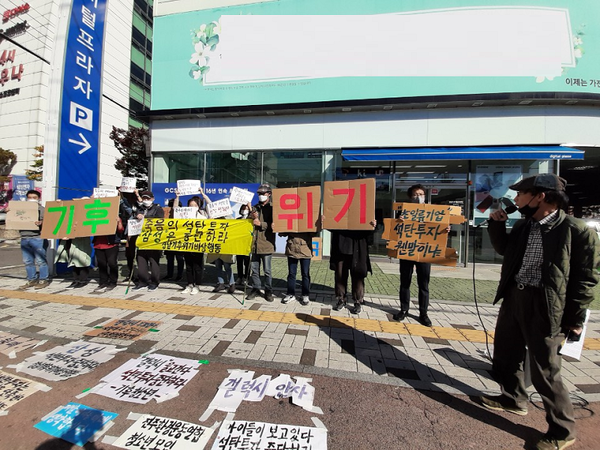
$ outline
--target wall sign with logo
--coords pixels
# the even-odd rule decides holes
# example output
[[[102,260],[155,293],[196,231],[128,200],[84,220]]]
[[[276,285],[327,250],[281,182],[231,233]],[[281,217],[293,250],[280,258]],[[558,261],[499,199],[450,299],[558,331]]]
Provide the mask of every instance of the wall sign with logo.
[[[73,0],[67,37],[62,94],[58,175],[58,198],[69,199],[80,196],[84,193],[89,195],[98,184],[98,151],[99,141],[102,62],[106,0]]]

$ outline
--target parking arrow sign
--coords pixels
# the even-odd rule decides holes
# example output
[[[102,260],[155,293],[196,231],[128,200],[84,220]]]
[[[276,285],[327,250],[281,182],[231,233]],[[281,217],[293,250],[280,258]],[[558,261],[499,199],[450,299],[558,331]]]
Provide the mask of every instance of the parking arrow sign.
[[[91,146],[87,140],[85,138],[82,133],[78,133],[82,141],[77,141],[73,139],[69,139],[68,142],[82,146],[81,150],[77,153],[81,154],[91,148]]]

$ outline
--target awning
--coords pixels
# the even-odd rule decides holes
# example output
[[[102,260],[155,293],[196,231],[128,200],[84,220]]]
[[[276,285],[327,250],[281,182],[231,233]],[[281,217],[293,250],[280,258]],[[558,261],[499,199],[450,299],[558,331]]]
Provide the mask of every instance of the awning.
[[[558,146],[505,146],[503,147],[434,147],[412,148],[393,148],[383,149],[379,148],[361,149],[342,149],[343,160],[352,161],[396,161],[419,160],[547,160],[560,160],[565,159],[584,160],[584,151],[568,147]]]

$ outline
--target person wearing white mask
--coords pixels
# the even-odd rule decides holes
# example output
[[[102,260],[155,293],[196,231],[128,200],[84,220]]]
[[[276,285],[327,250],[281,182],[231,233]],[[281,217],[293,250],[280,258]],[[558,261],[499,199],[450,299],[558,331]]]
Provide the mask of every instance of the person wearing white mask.
[[[410,287],[414,268],[416,267],[418,287],[419,317],[419,321],[423,326],[431,327],[432,323],[428,316],[429,296],[429,287],[431,268],[431,263],[424,263],[408,260],[400,259],[400,287],[399,294],[401,306],[401,310],[393,316],[394,320],[401,321],[407,317],[410,305]],[[410,187],[407,192],[410,203],[425,204],[425,189],[421,184],[417,184]]]
[[[236,285],[243,286],[247,281],[249,272],[250,258],[248,255],[237,255],[237,276]],[[249,203],[241,206],[239,211],[240,217],[237,219],[248,220],[251,209],[251,204]]]
[[[46,251],[48,244],[47,240],[41,238],[41,231],[44,214],[44,209],[39,203],[42,194],[35,190],[29,190],[26,195],[27,201],[38,203],[38,221],[34,222],[38,229],[36,230],[20,230],[22,255],[26,270],[27,278],[27,283],[18,289],[25,289],[33,287],[36,289],[41,289],[46,287],[50,284],[49,275],[49,271],[46,259]],[[36,263],[39,269],[39,277],[36,268]]]
[[[157,290],[160,280],[160,267],[159,263],[161,252],[160,250],[138,250],[137,256],[138,274],[138,282],[132,290],[137,291],[144,289],[151,291]],[[140,195],[143,203],[138,211],[137,219],[141,220],[145,218],[164,218],[164,211],[159,204],[154,203],[154,196],[152,192],[148,191],[143,191]]]

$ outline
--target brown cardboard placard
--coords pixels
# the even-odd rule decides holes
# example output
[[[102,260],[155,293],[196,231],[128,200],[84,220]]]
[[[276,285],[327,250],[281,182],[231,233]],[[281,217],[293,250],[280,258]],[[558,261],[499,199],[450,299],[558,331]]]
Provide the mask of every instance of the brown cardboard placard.
[[[90,330],[84,333],[85,336],[101,337],[111,339],[136,340],[147,333],[152,330],[156,330],[161,323],[158,321],[150,321],[126,319],[115,319],[100,328]]]
[[[39,230],[39,226],[34,224],[39,220],[38,203],[29,201],[9,201],[9,210],[6,217],[6,229],[17,230]]]
[[[108,197],[96,199],[84,199],[65,201],[52,201],[46,203],[43,225],[41,234],[42,238],[52,239],[110,235],[114,235],[116,232],[120,197]]]
[[[320,228],[320,204],[321,190],[320,186],[311,186],[311,187],[276,189],[272,190],[273,206],[273,227],[276,232],[283,233],[292,232],[296,233],[301,232],[317,232]]]
[[[394,203],[394,209],[398,215],[399,219],[384,219],[384,230],[382,238],[389,241],[386,247],[388,251],[388,256],[403,259],[449,266],[456,266],[458,255],[455,249],[447,247],[448,234],[446,229],[452,224],[464,223],[465,219],[460,214],[460,208],[451,206],[407,203]]]
[[[313,255],[311,259],[311,260],[316,261],[321,261],[322,259],[322,249],[323,245],[322,242],[322,238],[318,237],[313,237],[312,240],[312,245]]]
[[[366,178],[348,181],[343,181],[325,182],[324,187],[323,200],[324,204],[323,223],[323,228],[328,229],[374,230],[370,222],[375,220],[375,178]]]

